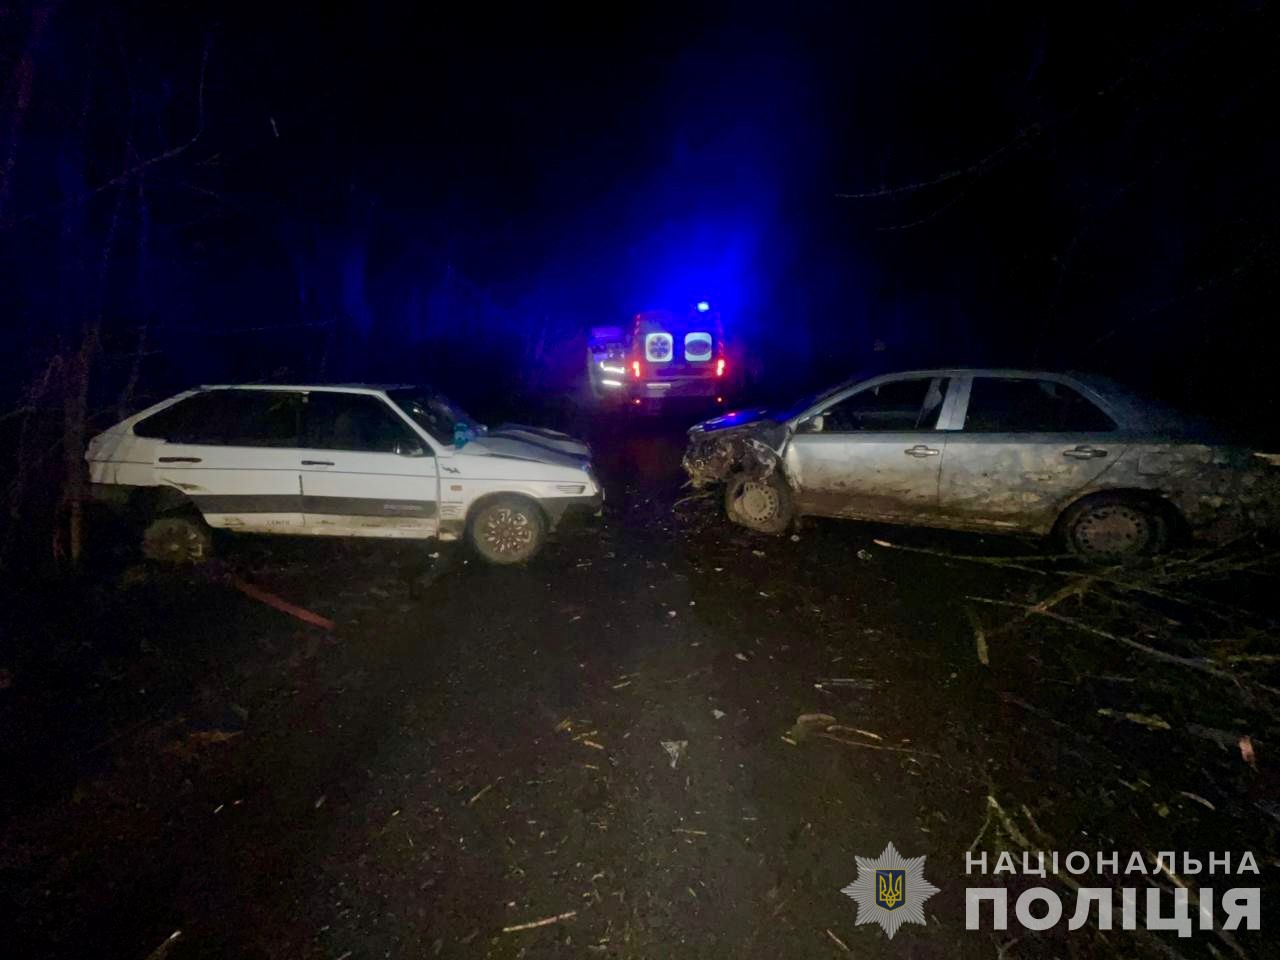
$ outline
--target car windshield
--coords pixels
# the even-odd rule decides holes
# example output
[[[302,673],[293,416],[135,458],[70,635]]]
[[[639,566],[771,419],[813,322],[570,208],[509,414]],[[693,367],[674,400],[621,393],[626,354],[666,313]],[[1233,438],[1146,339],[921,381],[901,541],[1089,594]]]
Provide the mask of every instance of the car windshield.
[[[808,410],[821,404],[822,401],[867,379],[874,374],[864,372],[856,375],[840,383],[809,394],[790,404],[771,412],[770,417],[777,422],[784,422],[798,416]]]
[[[488,428],[477,421],[445,396],[423,388],[402,388],[386,391],[390,399],[416,423],[428,432],[434,439],[443,444],[454,444],[461,426],[466,435],[483,435]]]

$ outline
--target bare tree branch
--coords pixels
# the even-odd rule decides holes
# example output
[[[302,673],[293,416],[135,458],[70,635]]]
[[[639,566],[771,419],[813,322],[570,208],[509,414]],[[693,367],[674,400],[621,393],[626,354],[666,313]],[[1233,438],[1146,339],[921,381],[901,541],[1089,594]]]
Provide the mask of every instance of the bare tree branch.
[[[1017,148],[1028,142],[1032,137],[1043,129],[1042,123],[1035,122],[1016,132],[1015,136],[998,148],[975,162],[963,167],[953,169],[930,179],[861,193],[836,193],[836,197],[842,199],[872,199],[916,192],[946,183],[957,178],[984,173],[990,167]]]
[[[67,198],[55,205],[44,210],[0,223],[0,228],[9,228],[88,200],[101,193],[123,184],[153,166],[175,158],[185,153],[198,143],[204,132],[205,124],[205,80],[209,57],[209,46],[207,42],[203,48],[197,88],[197,108],[195,130],[189,139],[155,155],[139,161],[111,178],[75,196]]]

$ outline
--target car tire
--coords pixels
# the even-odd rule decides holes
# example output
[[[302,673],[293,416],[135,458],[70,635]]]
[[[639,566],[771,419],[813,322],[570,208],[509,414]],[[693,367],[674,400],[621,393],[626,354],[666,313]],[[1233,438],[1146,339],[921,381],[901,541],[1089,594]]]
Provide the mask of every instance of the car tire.
[[[763,478],[753,478],[743,474],[736,475],[726,484],[724,502],[726,513],[731,521],[754,531],[777,536],[788,529],[794,519],[794,508],[791,490],[776,470],[771,474]]]
[[[547,534],[547,523],[541,510],[532,500],[515,496],[502,496],[484,502],[472,515],[468,529],[469,540],[478,554],[489,563],[504,565],[524,563],[537,554],[545,542]]]
[[[202,563],[210,558],[212,551],[212,541],[209,528],[198,518],[177,516],[160,518],[152,521],[144,531],[142,547],[145,556],[154,561],[178,565],[183,564],[193,565]]]
[[[1138,496],[1119,494],[1102,494],[1079,501],[1064,512],[1059,523],[1059,533],[1068,551],[1082,558],[1101,561],[1120,561],[1145,557],[1161,552],[1168,544],[1171,532],[1169,518],[1158,505]]]

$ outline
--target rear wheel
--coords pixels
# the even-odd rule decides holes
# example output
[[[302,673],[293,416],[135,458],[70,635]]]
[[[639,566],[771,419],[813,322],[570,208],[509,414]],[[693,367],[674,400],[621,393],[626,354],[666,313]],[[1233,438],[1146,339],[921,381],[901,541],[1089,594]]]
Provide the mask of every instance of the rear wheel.
[[[487,561],[496,564],[517,564],[531,559],[541,548],[546,538],[546,522],[538,506],[527,499],[512,496],[496,498],[482,505],[475,513],[469,525],[469,538],[476,551]]]
[[[790,489],[776,470],[771,474],[763,478],[751,478],[742,473],[730,479],[725,490],[725,509],[730,520],[738,524],[758,532],[775,535],[783,533],[790,525],[795,514]]]
[[[212,551],[212,542],[209,528],[198,519],[192,517],[177,516],[157,518],[149,524],[143,535],[143,554],[154,561],[176,564],[199,564],[209,559]]]
[[[1158,506],[1139,497],[1120,494],[1105,494],[1083,500],[1067,509],[1060,522],[1060,533],[1070,551],[1087,559],[1104,560],[1122,560],[1147,556],[1160,552],[1168,543],[1170,535],[1170,521]]]

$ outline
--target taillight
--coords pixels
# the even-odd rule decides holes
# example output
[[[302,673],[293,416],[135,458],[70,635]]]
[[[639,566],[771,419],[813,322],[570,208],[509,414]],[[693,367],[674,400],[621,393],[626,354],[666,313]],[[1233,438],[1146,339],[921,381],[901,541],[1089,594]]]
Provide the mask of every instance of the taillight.
[[[716,362],[715,375],[718,377],[723,377],[726,369],[726,360],[723,358],[718,358]]]
[[[632,373],[634,378],[639,379],[641,376],[641,364],[639,360],[632,360],[631,367]]]

